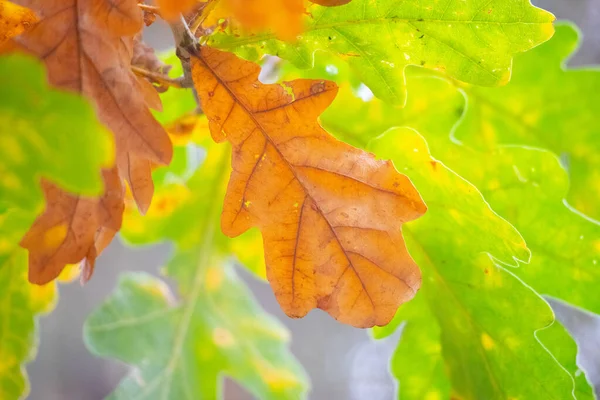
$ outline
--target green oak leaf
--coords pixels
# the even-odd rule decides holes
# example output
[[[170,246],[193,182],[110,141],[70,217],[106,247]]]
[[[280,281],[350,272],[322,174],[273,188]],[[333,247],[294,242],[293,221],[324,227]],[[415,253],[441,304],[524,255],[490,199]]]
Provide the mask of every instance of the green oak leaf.
[[[44,68],[38,61],[22,55],[0,56],[0,175],[0,279],[0,355],[0,399],[16,399],[25,397],[30,389],[23,365],[34,358],[38,340],[36,324],[37,315],[52,311],[57,297],[56,283],[40,286],[30,284],[27,279],[27,252],[17,245],[43,207],[44,199],[39,185],[42,178],[52,180],[66,189],[80,194],[97,195],[102,191],[101,169],[111,164],[114,156],[111,137],[98,121],[91,106],[81,97],[49,88]]]
[[[376,99],[364,101],[355,94],[356,86],[345,83],[345,71],[340,71],[342,94],[322,116],[321,123],[340,139],[363,147],[382,132],[394,126],[410,126],[416,128],[427,137],[433,154],[481,189],[494,209],[514,223],[525,238],[533,254],[530,264],[512,271],[539,292],[562,298],[574,304],[596,311],[599,303],[592,284],[598,273],[593,262],[598,260],[598,224],[572,211],[562,201],[567,189],[567,177],[553,156],[546,151],[506,147],[485,153],[459,145],[451,139],[450,133],[464,112],[466,96],[449,81],[434,75],[413,69],[408,75],[409,98],[405,108],[398,110]],[[554,323],[551,328],[545,330],[538,336],[544,344],[577,381],[576,393],[578,398],[594,398],[584,374],[579,372],[575,362],[576,346],[560,324]],[[420,393],[418,384],[412,385],[410,370],[402,369],[403,364],[427,367],[429,362],[415,359],[410,341],[403,347],[402,341],[398,348],[410,348],[410,353],[397,353],[392,363],[392,369],[400,380],[400,392],[403,398],[413,398],[406,393]],[[330,59],[322,58],[314,71],[308,72],[313,76],[323,76],[325,70],[335,70],[343,68]],[[403,315],[401,307],[397,322],[383,329],[389,333],[402,321],[406,322],[406,329],[410,329],[411,319]],[[291,74],[285,71],[283,75],[286,79]],[[558,216],[549,220],[548,215]]]
[[[538,339],[536,334],[554,323],[554,315],[547,303],[513,274],[506,266],[518,267],[518,260],[528,260],[529,253],[519,233],[509,224],[493,212],[476,188],[429,155],[429,151],[422,137],[409,128],[394,128],[371,142],[367,148],[383,158],[391,158],[396,168],[411,178],[428,205],[428,213],[420,220],[405,224],[403,231],[409,251],[422,269],[424,277],[422,291],[431,312],[439,325],[442,356],[452,386],[451,395],[463,399],[481,399],[534,398],[559,399],[574,398],[574,380]]]
[[[40,178],[50,179],[67,190],[91,196],[101,194],[103,186],[99,167],[112,165],[114,155],[112,137],[98,122],[92,107],[78,96],[61,91],[49,89],[43,67],[33,60],[22,55],[9,55],[0,57],[0,152],[0,203],[18,205],[23,208],[39,207],[41,195]]]
[[[474,86],[461,87],[468,99],[467,112],[453,134],[456,139],[479,149],[490,149],[499,144],[519,144],[549,149],[561,158],[570,175],[570,192],[567,200],[577,209],[596,219],[600,219],[600,123],[600,114],[596,108],[600,98],[600,70],[597,66],[573,69],[565,66],[566,61],[579,45],[579,33],[575,26],[568,24],[557,25],[557,33],[551,41],[515,59],[513,75],[510,85],[492,90]]]
[[[403,400],[420,400],[424,399],[437,400],[450,399],[450,382],[446,374],[440,339],[441,335],[440,327],[421,290],[414,299],[400,308],[392,321],[387,326],[374,328],[372,331],[375,338],[379,339],[391,335],[402,325],[401,338],[390,361],[391,372],[399,381],[397,397]]]
[[[192,141],[204,148],[205,159],[198,170],[189,177],[179,168],[167,168],[169,174],[156,186],[156,197],[146,215],[142,218],[135,207],[127,207],[121,232],[130,243],[145,244],[168,240],[176,244],[175,254],[164,270],[165,275],[177,282],[179,299],[168,290],[163,281],[145,274],[131,274],[124,276],[114,294],[86,322],[84,335],[89,349],[95,354],[118,359],[135,367],[112,395],[112,399],[150,398],[188,398],[213,400],[222,397],[222,378],[227,375],[237,381],[259,399],[301,399],[308,385],[304,370],[288,350],[288,332],[272,317],[265,313],[236,274],[233,265],[235,251],[238,260],[258,275],[265,276],[260,235],[253,231],[233,240],[225,237],[220,230],[220,215],[229,173],[230,149],[216,144],[209,137],[205,117],[198,117],[197,123],[202,126],[192,137]],[[197,163],[192,148],[187,144],[188,153],[174,153],[185,160],[184,164]]]
[[[524,237],[533,253],[531,262],[514,272],[540,293],[561,299],[571,304],[600,314],[600,294],[597,289],[597,283],[600,279],[600,224],[573,210],[563,202],[568,190],[569,181],[566,172],[562,169],[556,156],[546,150],[509,146],[503,146],[483,152],[447,143],[445,150],[436,153],[455,170],[479,188],[494,210],[514,224]],[[477,163],[486,167],[474,169],[468,166],[466,160]]]
[[[221,49],[232,51],[246,59],[255,60],[264,54],[276,55],[293,62],[299,67],[310,68],[313,63],[313,53],[318,50],[329,51],[346,61],[365,84],[371,88],[377,97],[394,104],[405,104],[405,84],[404,69],[409,65],[417,65],[446,72],[457,79],[474,84],[489,86],[503,85],[510,80],[512,56],[528,50],[550,38],[553,32],[552,22],[554,18],[551,14],[532,6],[529,0],[480,0],[466,1],[444,0],[354,0],[344,6],[326,7],[315,5],[308,6],[305,31],[292,42],[278,41],[273,33],[250,35],[237,30],[212,36],[207,43]]]
[[[479,125],[464,124],[473,106],[469,88],[457,89],[452,82],[441,77],[411,69],[407,83],[409,98],[405,107],[399,110],[376,99],[364,101],[357,97],[347,83],[342,83],[340,90],[343,94],[337,98],[321,118],[323,126],[342,140],[363,148],[372,139],[393,126],[407,126],[416,129],[426,138],[434,156],[472,183],[482,191],[494,210],[513,224],[524,237],[533,254],[530,264],[513,272],[540,293],[558,298],[596,313],[600,313],[600,295],[593,285],[600,276],[597,266],[600,261],[600,226],[598,222],[575,211],[563,202],[569,187],[569,179],[555,156],[547,151],[509,145],[489,144],[485,147],[472,144],[481,132]],[[530,52],[530,56],[575,33],[570,25],[558,25],[556,38]],[[580,116],[584,120],[595,118],[596,112],[583,106],[573,118]],[[316,71],[312,71],[313,76],[320,76],[333,60],[321,59]],[[586,134],[581,134],[581,143],[589,143],[591,148],[596,141]],[[557,81],[556,87],[568,86],[569,82]],[[511,127],[499,128],[497,133],[511,131]],[[505,88],[495,90],[502,91],[517,84],[517,79]],[[459,138],[464,140],[457,141],[457,132],[464,132]],[[530,92],[543,89],[532,86]]]
[[[200,127],[189,143],[183,147],[179,146],[175,148],[175,156],[171,166],[156,171],[155,176],[160,173],[163,178],[156,185],[153,203],[145,215],[141,215],[136,207],[126,207],[121,232],[123,238],[130,244],[142,245],[169,240],[178,244],[179,248],[186,249],[196,246],[203,232],[199,231],[200,222],[213,217],[211,208],[214,202],[223,202],[224,196],[217,198],[213,192],[221,193],[227,186],[229,174],[216,174],[215,171],[228,169],[228,165],[223,162],[229,158],[227,146],[216,146],[208,135],[206,116],[196,116],[196,124]],[[218,228],[213,237],[213,251],[223,256],[236,257],[246,268],[259,277],[265,278],[266,269],[262,251],[262,239],[258,230],[251,230],[235,238],[228,238]],[[189,177],[185,176],[189,170],[201,162],[203,166]],[[199,149],[204,149],[204,155],[209,154],[202,162]],[[211,191],[211,196],[205,195],[209,187]],[[182,168],[181,163],[187,165]]]
[[[163,281],[144,273],[130,273],[123,276],[113,295],[88,318],[85,327],[86,343],[94,354],[113,357],[137,367],[120,385],[110,398],[119,399],[147,398],[152,399],[216,399],[222,396],[222,374],[227,375],[242,384],[259,399],[299,398],[304,386],[304,374],[287,350],[288,332],[273,318],[263,312],[229,263],[215,261],[198,269],[191,285],[192,289],[181,302],[175,301],[173,295]],[[197,261],[197,253],[189,254],[181,268],[191,272],[190,262]]]

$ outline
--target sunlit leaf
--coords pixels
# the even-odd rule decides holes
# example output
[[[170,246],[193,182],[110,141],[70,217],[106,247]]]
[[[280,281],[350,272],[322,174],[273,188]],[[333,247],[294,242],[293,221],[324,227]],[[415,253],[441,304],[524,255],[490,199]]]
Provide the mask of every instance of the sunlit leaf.
[[[597,225],[567,208],[562,201],[567,189],[566,173],[561,170],[555,158],[547,152],[515,148],[504,148],[489,152],[482,152],[459,145],[451,140],[451,130],[465,110],[465,97],[453,84],[439,77],[411,71],[408,81],[409,99],[405,108],[399,111],[377,100],[364,101],[356,96],[347,84],[342,85],[346,95],[337,99],[322,117],[322,124],[341,138],[363,147],[381,132],[395,125],[407,125],[417,128],[428,138],[434,155],[478,186],[494,209],[513,222],[524,236],[533,253],[530,264],[511,270],[541,293],[560,297],[591,310],[597,310],[598,302],[595,289],[591,287],[596,276],[594,261],[598,256],[598,250],[593,247],[598,234]],[[584,374],[579,373],[575,361],[576,348],[574,343],[556,322],[549,328],[537,335],[566,369],[576,378],[578,398],[587,398],[591,392]],[[392,365],[400,380],[400,394],[404,383],[405,390],[418,392],[419,384],[411,379],[410,371],[401,369],[405,362],[415,363],[409,351],[404,359],[399,352]],[[318,76],[323,74],[330,61],[325,58],[311,74]],[[411,319],[403,317],[402,308],[395,320],[397,324],[404,320],[410,335]],[[405,340],[399,347],[410,346]],[[428,365],[423,360],[418,365]],[[514,199],[524,199],[523,203]]]
[[[569,399],[575,386],[570,375],[538,341],[537,332],[551,325],[555,319],[550,307],[533,291],[512,274],[507,268],[516,266],[516,260],[528,260],[528,252],[524,242],[515,229],[491,210],[477,189],[430,156],[423,139],[411,129],[396,128],[372,142],[369,148],[381,157],[391,157],[396,167],[408,175],[419,189],[428,205],[428,213],[421,219],[405,225],[404,231],[410,253],[422,268],[424,278],[422,292],[441,329],[441,345],[445,368],[452,384],[452,396],[467,399],[537,398],[542,392],[545,399]]]
[[[553,36],[552,15],[532,6],[528,0],[505,0],[447,1],[443,5],[437,0],[412,0],[408,1],[388,0],[355,0],[346,5],[332,8],[315,5],[309,7],[305,30],[295,41],[285,42],[277,41],[272,33],[245,35],[237,31],[213,36],[209,43],[222,49],[235,52],[242,57],[253,60],[264,54],[276,55],[293,62],[300,67],[309,68],[313,62],[313,53],[317,50],[330,51],[345,60],[362,80],[372,89],[376,96],[395,104],[403,104],[405,100],[405,86],[404,69],[408,64],[445,71],[457,79],[474,84],[492,86],[504,84],[509,81],[512,56],[527,50]]]
[[[420,272],[406,251],[401,231],[402,224],[420,217],[426,209],[417,191],[406,177],[395,170],[389,161],[377,160],[373,155],[336,140],[319,126],[317,118],[336,96],[336,83],[320,80],[301,80],[265,85],[258,80],[260,68],[229,53],[203,47],[192,58],[192,76],[208,119],[212,137],[216,142],[228,141],[233,147],[232,170],[220,224],[225,235],[235,237],[254,227],[260,228],[264,243],[267,276],[280,305],[289,316],[299,318],[318,307],[339,321],[358,327],[385,325],[391,320],[398,306],[414,297],[421,281]]]
[[[558,25],[555,37],[546,44],[516,58],[511,83],[505,87],[494,90],[472,86],[462,88],[468,99],[467,110],[454,135],[457,139],[480,149],[494,148],[498,144],[516,144],[540,147],[551,150],[558,156],[569,173],[570,183],[569,202],[579,210],[595,218],[600,219],[600,143],[598,137],[600,122],[600,114],[595,106],[600,100],[600,71],[599,67],[566,68],[566,61],[579,45],[579,33],[572,24]]]

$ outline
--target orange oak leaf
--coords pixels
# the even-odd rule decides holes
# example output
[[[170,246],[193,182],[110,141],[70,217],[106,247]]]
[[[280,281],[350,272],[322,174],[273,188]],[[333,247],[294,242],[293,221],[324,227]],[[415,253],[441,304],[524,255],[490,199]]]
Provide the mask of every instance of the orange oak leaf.
[[[160,15],[164,18],[168,20],[172,20],[176,18],[181,14],[184,14],[194,9],[194,7],[198,5],[199,1],[197,0],[157,0],[157,5],[160,10]]]
[[[19,0],[18,3],[33,10],[39,18],[39,22],[28,32],[14,39],[21,48],[43,60],[47,68],[49,82],[54,86],[81,94],[91,100],[99,118],[115,135],[117,167],[104,175],[105,195],[98,199],[84,198],[71,195],[48,183],[44,184],[47,204],[45,212],[38,218],[21,243],[29,252],[30,281],[41,284],[54,279],[67,264],[83,261],[84,271],[83,280],[89,279],[96,257],[120,228],[123,210],[123,180],[127,181],[140,210],[145,213],[150,204],[153,192],[151,169],[154,164],[168,164],[172,156],[172,147],[168,135],[152,115],[147,106],[149,93],[131,71],[134,37],[143,27],[142,13],[135,0],[123,0],[116,2],[112,0]]]
[[[87,262],[92,265],[97,254],[95,250],[96,242],[99,238],[104,241],[103,231],[107,230],[116,232],[120,229],[124,205],[124,189],[117,170],[114,168],[103,172],[104,181],[106,186],[105,194],[100,198],[86,198],[72,195],[67,193],[51,183],[43,182],[42,186],[46,200],[46,209],[36,220],[21,242],[21,246],[29,250],[29,280],[36,284],[45,284],[56,278],[67,264],[77,263],[87,256],[92,256]]]
[[[303,0],[220,0],[207,19],[204,25],[209,26],[216,23],[216,20],[222,17],[231,16],[246,29],[252,31],[271,30],[284,40],[293,40],[296,36],[302,32],[303,26],[302,20],[305,10]]]
[[[221,221],[222,229],[227,236],[236,236],[256,225],[263,235],[268,278],[283,310],[291,317],[302,317],[315,307],[321,308],[340,321],[358,327],[385,325],[391,320],[400,304],[411,299],[421,285],[420,271],[408,253],[401,232],[401,224],[423,215],[426,207],[410,180],[396,171],[390,161],[376,160],[373,155],[336,140],[320,127],[316,120],[335,97],[338,87],[330,81],[300,80],[270,85],[261,84],[258,79],[260,67],[230,54],[203,46],[192,58],[192,74],[214,141],[230,141],[233,148],[232,170]]]
[[[27,30],[37,21],[37,18],[33,12],[27,8],[15,4],[5,0],[0,0],[0,44],[3,43],[14,36],[18,35]]]
[[[47,68],[50,84],[80,93],[93,100],[98,116],[114,133],[118,152],[133,152],[156,163],[168,163],[172,155],[172,148],[167,134],[145,105],[143,94],[134,90],[136,78],[130,69],[133,49],[133,37],[143,28],[142,15],[135,0],[127,0],[116,2],[108,0],[20,0],[23,5],[32,9],[39,15],[40,22],[27,33],[17,38],[17,42],[29,51],[44,60]]]

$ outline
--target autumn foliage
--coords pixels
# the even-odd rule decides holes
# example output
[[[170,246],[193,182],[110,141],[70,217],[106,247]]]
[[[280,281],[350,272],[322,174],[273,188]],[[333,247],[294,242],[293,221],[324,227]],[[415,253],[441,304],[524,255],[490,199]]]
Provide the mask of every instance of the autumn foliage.
[[[334,82],[301,80],[275,85],[262,85],[258,80],[259,67],[234,55],[205,47],[189,48],[194,82],[215,141],[228,140],[234,148],[233,171],[223,211],[222,232],[233,237],[256,225],[261,228],[266,249],[267,275],[283,309],[289,316],[300,317],[317,306],[341,321],[360,327],[388,324],[400,304],[412,298],[420,286],[420,272],[408,253],[401,236],[401,224],[423,215],[426,208],[409,179],[395,171],[391,163],[376,160],[374,156],[333,139],[317,124],[318,115],[330,104],[338,90]],[[51,85],[83,95],[92,101],[102,122],[115,135],[115,167],[104,171],[105,194],[98,199],[83,198],[66,192],[50,182],[42,182],[47,206],[20,243],[29,250],[29,276],[32,283],[43,284],[55,279],[67,264],[82,262],[84,282],[92,276],[95,260],[120,229],[127,189],[143,214],[150,207],[153,190],[151,172],[154,165],[169,163],[173,152],[168,136],[148,108],[161,109],[152,77],[169,72],[137,35],[143,27],[143,14],[135,1],[127,1],[114,5],[104,0],[80,3],[66,1],[23,1],[19,4],[34,11],[40,21],[14,40],[20,50],[44,60]],[[253,30],[271,26],[284,37],[299,33],[303,4],[280,1],[290,19],[273,12],[264,13],[267,4],[225,4],[243,25]],[[194,8],[194,2],[161,2],[159,10],[167,20]],[[148,71],[148,80],[140,72]]]
[[[215,142],[229,141],[233,147],[232,172],[222,216],[222,229],[226,235],[237,236],[253,226],[259,226],[263,235],[268,278],[283,309],[290,316],[301,317],[318,306],[340,321],[361,327],[387,324],[400,304],[412,298],[420,286],[420,273],[407,251],[401,235],[401,224],[421,216],[427,208],[407,177],[398,173],[390,162],[377,161],[374,156],[334,139],[318,125],[317,118],[336,96],[336,83],[320,80],[299,80],[266,86],[257,80],[260,69],[256,64],[243,61],[234,55],[205,47],[191,59],[193,76]]]
[[[600,69],[568,70],[564,60],[577,44],[577,32],[571,27],[554,24],[554,16],[524,0],[152,0],[0,0],[0,287],[0,334],[0,399],[18,397],[27,391],[22,366],[31,355],[35,315],[51,309],[58,281],[68,280],[78,270],[82,284],[93,278],[97,259],[118,234],[131,245],[170,241],[174,253],[161,272],[177,286],[175,297],[163,280],[146,273],[126,273],[113,293],[84,325],[85,342],[94,354],[116,358],[135,368],[114,393],[114,398],[219,398],[221,376],[233,377],[259,399],[301,398],[307,388],[306,377],[287,347],[287,332],[262,310],[235,272],[238,263],[269,284],[283,312],[299,319],[317,307],[343,323],[386,336],[403,326],[392,373],[402,382],[402,399],[532,399],[538,396],[593,400],[591,389],[575,361],[576,345],[540,294],[555,297],[599,314],[600,298],[597,294],[600,224],[591,217],[598,217],[598,115],[592,108],[600,92]],[[174,51],[161,55],[144,39],[144,28],[154,23],[172,31]]]

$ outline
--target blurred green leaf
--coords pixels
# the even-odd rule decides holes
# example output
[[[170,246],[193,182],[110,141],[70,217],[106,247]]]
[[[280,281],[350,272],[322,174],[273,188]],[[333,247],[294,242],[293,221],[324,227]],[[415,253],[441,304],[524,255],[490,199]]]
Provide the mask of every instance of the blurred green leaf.
[[[35,356],[37,343],[35,319],[38,314],[51,311],[56,301],[56,283],[40,286],[30,284],[27,279],[27,252],[17,245],[43,207],[44,200],[39,184],[41,178],[49,179],[76,193],[96,196],[102,191],[101,168],[112,164],[113,154],[111,137],[99,123],[90,105],[80,97],[49,88],[45,80],[46,72],[40,63],[22,55],[0,56],[0,175],[0,283],[0,361],[0,399],[18,399],[26,396],[29,389],[23,366]],[[69,279],[67,270],[61,279]]]
[[[190,91],[171,88],[160,95],[163,107],[163,112],[153,111],[153,114],[160,123],[164,124],[171,123],[185,114],[194,110],[197,106],[193,93]],[[170,50],[157,55],[164,63],[172,66],[169,72],[169,77],[176,78],[183,76],[183,68],[179,59],[176,55],[174,50]]]
[[[551,150],[562,159],[571,179],[568,200],[579,210],[595,218],[600,219],[600,144],[598,137],[600,126],[600,115],[596,106],[600,100],[600,69],[596,67],[569,69],[565,66],[566,61],[579,45],[579,32],[573,24],[557,25],[557,32],[552,40],[528,53],[518,56],[515,60],[513,76],[509,85],[493,90],[472,86],[462,87],[468,99],[467,111],[453,135],[456,139],[479,149],[492,149],[498,144],[513,144],[534,146]]]
[[[77,96],[61,91],[49,89],[42,65],[30,58],[20,55],[9,55],[0,57],[0,149],[1,153],[0,162],[0,201],[5,204],[13,204],[24,208],[39,207],[42,194],[39,182],[42,177],[57,183],[67,190],[87,195],[99,195],[103,189],[100,168],[112,164],[114,155],[112,137],[98,122],[92,107]]]
[[[220,231],[220,215],[229,173],[230,152],[228,147],[215,144],[209,136],[205,116],[197,117],[185,152],[174,153],[183,159],[182,165],[168,168],[157,186],[154,200],[146,215],[142,217],[133,205],[125,210],[122,234],[130,243],[145,244],[168,240],[175,242],[175,255],[164,270],[165,274],[177,282],[179,298],[178,302],[162,281],[144,274],[130,274],[123,277],[113,296],[90,316],[85,326],[86,343],[93,353],[106,357],[113,357],[136,367],[111,396],[116,399],[129,399],[140,393],[147,398],[178,398],[216,399],[222,396],[222,377],[226,375],[237,381],[260,399],[302,398],[308,384],[303,369],[288,350],[288,331],[272,317],[265,313],[236,274],[233,265],[235,251],[238,260],[259,276],[265,276],[260,235],[253,230],[235,239],[226,238]],[[206,158],[201,163],[201,167],[189,176],[189,168],[197,167],[203,154]]]
[[[239,31],[218,34],[210,38],[209,44],[236,53],[246,59],[256,60],[264,54],[276,55],[292,62],[302,68],[310,68],[313,63],[313,53],[318,50],[330,51],[346,61],[360,78],[372,89],[376,96],[394,104],[403,104],[405,100],[404,68],[408,65],[418,65],[432,69],[443,70],[460,80],[475,84],[493,86],[507,83],[510,78],[511,59],[517,53],[525,51],[550,38],[553,32],[552,22],[554,18],[551,14],[532,6],[529,0],[507,0],[447,1],[442,4],[437,0],[353,0],[348,4],[338,7],[323,7],[315,4],[308,8],[305,31],[293,42],[279,42],[272,33],[249,35]]]
[[[222,374],[227,375],[242,384],[259,399],[299,398],[305,384],[303,372],[287,350],[288,332],[273,318],[264,313],[249,291],[236,275],[231,264],[216,261],[198,268],[189,292],[181,302],[177,302],[164,282],[147,274],[131,273],[123,276],[114,294],[96,311],[90,316],[85,326],[85,335],[88,346],[95,354],[116,358],[137,368],[120,385],[110,398],[117,399],[147,398],[198,399],[216,399],[222,396]],[[171,266],[194,272],[190,267],[190,262],[198,261],[194,252],[186,257],[176,257]],[[176,262],[185,262],[177,267]]]

